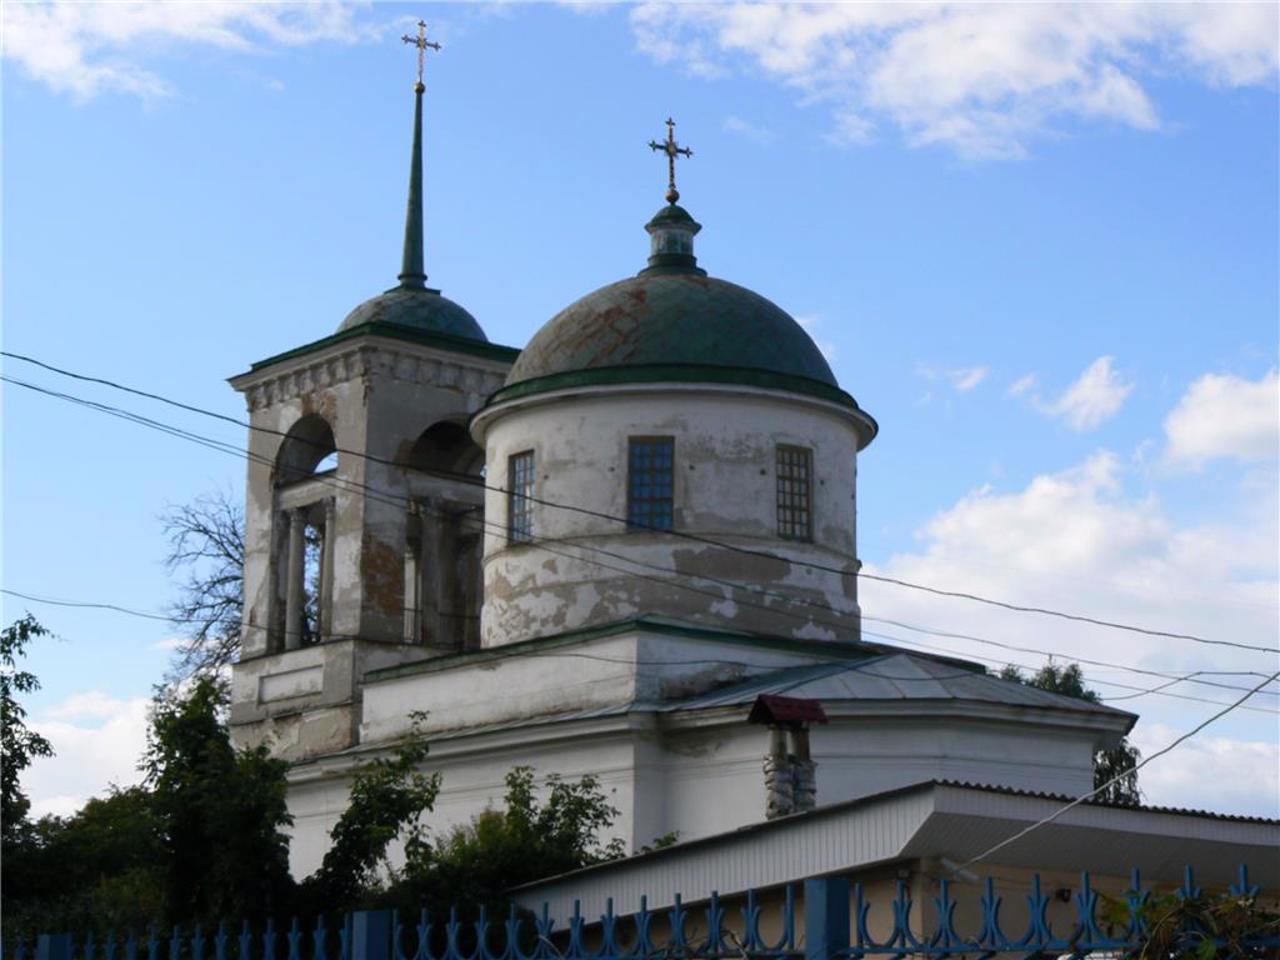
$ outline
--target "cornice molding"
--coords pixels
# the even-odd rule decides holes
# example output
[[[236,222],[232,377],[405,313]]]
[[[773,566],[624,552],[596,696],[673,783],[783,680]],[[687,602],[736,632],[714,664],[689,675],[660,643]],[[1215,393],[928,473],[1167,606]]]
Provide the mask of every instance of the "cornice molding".
[[[400,381],[453,390],[466,396],[468,409],[478,409],[505,381],[505,370],[503,365],[448,352],[401,344],[390,340],[371,342],[334,344],[329,350],[300,356],[263,370],[250,372],[232,379],[231,385],[245,395],[248,410],[255,411],[281,404],[312,393],[356,380],[372,381],[378,379]]]

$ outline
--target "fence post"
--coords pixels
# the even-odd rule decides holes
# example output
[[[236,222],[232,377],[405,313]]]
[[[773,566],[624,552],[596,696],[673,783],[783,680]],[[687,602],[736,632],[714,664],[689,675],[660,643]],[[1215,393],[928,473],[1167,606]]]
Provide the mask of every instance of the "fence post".
[[[36,960],[72,960],[72,935],[68,933],[60,933],[58,934],[40,934],[37,939]]]
[[[352,914],[352,937],[351,960],[392,960],[392,942],[395,918],[393,910],[384,910],[357,911]]]
[[[805,960],[832,960],[850,948],[850,881],[846,878],[819,878],[804,880]]]

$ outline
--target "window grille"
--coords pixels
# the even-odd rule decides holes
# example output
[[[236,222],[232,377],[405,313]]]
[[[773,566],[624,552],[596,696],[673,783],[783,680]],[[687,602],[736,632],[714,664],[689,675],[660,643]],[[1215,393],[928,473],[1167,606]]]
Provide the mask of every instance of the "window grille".
[[[532,501],[535,472],[534,451],[525,451],[509,456],[508,479],[509,499],[508,538],[511,543],[527,542],[532,539]]]
[[[628,502],[628,526],[633,529],[669,530],[673,528],[673,485],[674,440],[669,437],[631,438],[629,443]]]
[[[806,541],[812,539],[811,481],[811,452],[808,448],[779,445],[776,452],[777,500],[777,515],[778,533],[781,538]]]

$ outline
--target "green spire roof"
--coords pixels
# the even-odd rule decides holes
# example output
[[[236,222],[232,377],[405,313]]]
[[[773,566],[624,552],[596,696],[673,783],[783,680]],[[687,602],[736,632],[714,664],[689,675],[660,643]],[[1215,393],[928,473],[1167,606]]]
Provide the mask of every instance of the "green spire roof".
[[[415,112],[402,264],[398,285],[362,303],[349,313],[339,328],[340,333],[371,323],[391,324],[427,334],[439,333],[487,342],[487,338],[479,324],[463,307],[441,295],[440,290],[427,287],[424,260],[422,125],[424,86],[420,80],[415,86]]]
[[[425,288],[426,275],[424,271],[423,238],[422,171],[422,113],[424,86],[420,80],[415,86],[415,112],[402,267],[398,278],[402,287]]]

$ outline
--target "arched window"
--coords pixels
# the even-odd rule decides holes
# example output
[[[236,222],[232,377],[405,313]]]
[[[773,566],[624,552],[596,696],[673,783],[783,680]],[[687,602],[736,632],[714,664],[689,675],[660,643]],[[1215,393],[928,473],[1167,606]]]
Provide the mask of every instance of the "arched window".
[[[336,467],[336,445],[333,432],[328,422],[317,414],[310,414],[297,421],[289,431],[278,452],[276,462],[276,481],[281,484],[292,483],[306,478],[318,472]]]
[[[456,473],[479,476],[484,464],[484,451],[472,440],[464,425],[451,421],[440,421],[423,432],[412,447],[406,460],[406,465],[412,469],[430,472]]]

